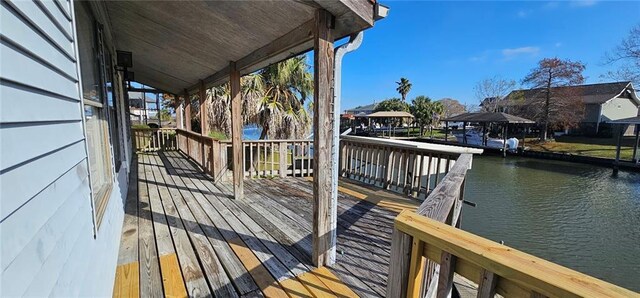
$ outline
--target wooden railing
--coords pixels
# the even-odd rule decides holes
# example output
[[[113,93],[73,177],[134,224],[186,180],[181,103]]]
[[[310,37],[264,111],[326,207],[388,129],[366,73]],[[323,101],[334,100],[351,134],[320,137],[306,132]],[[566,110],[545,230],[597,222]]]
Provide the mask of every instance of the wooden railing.
[[[135,151],[139,152],[143,152],[163,150],[175,150],[177,149],[175,128],[132,128],[132,138]]]
[[[454,272],[478,284],[478,297],[493,297],[496,293],[506,297],[640,297],[638,294],[572,270],[469,233],[460,229],[460,216],[463,202],[466,174],[472,163],[472,154],[461,154],[442,181],[431,192],[416,211],[403,211],[396,217],[392,238],[392,242],[387,290],[387,297],[451,297]]]
[[[413,235],[394,227],[392,238],[389,273],[387,291],[387,297],[424,297],[432,282],[438,276],[436,263],[426,261],[414,254],[422,249],[422,244],[415,241]],[[441,182],[436,186],[417,209],[417,214],[450,225],[456,226],[459,222],[464,193],[464,183],[467,171],[472,165],[472,154],[465,153],[460,155]]]
[[[249,178],[262,177],[310,176],[313,172],[312,160],[313,150],[313,144],[311,140],[243,140],[244,155],[243,166],[244,176]],[[216,181],[231,179],[230,172],[233,168],[232,161],[232,145],[230,140],[219,141],[214,139],[194,132],[177,129],[177,149],[185,154],[202,167],[205,172],[213,176]]]
[[[460,155],[464,153],[481,153],[481,150],[460,147],[375,138],[348,136],[342,136],[340,140],[341,150],[340,172],[342,176],[416,197],[424,197],[433,190],[448,172]]]
[[[413,239],[411,254],[411,265],[409,285],[406,297],[416,297],[412,293],[419,293],[422,285],[415,281],[420,281],[425,272],[421,266],[426,260],[439,264],[439,273],[426,297],[447,297],[452,289],[453,274],[456,273],[479,285],[477,297],[493,297],[496,293],[506,297],[640,297],[639,294],[556,264],[428,218],[411,211],[404,211],[395,219],[395,227],[398,231],[410,235]]]
[[[310,140],[243,140],[243,145],[245,156],[243,163],[245,171],[244,176],[248,178],[278,176],[282,177],[289,176],[310,176],[313,172],[313,142]],[[226,146],[232,146],[229,141]]]

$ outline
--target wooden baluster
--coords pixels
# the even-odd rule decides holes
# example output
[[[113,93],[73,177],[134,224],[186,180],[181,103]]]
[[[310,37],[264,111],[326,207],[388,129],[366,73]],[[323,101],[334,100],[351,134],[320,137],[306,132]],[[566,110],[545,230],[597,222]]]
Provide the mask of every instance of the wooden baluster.
[[[280,142],[279,145],[279,175],[282,179],[283,178],[287,176],[287,143],[285,142]]]
[[[491,272],[486,269],[482,269],[480,276],[480,279],[478,287],[477,298],[493,298],[496,293],[496,289],[498,278],[498,276],[492,272]]]
[[[435,174],[435,182],[434,187],[437,186],[439,180],[441,165],[442,156],[443,155],[439,154],[437,156],[437,162]]]
[[[411,187],[411,196],[415,198],[417,197],[419,192],[420,186],[420,180],[422,168],[422,154],[421,154],[417,152],[414,153],[413,174],[413,179]]]
[[[394,156],[394,152],[390,149],[392,148],[387,147],[385,151],[385,156],[386,160],[385,165],[386,163],[385,172],[384,183],[383,187],[386,189],[389,189],[391,184],[393,171],[392,170]]]
[[[407,296],[405,297],[419,297],[421,291],[421,287],[425,272],[426,266],[426,258],[422,256],[425,247],[424,242],[414,238],[412,242],[411,256],[409,266],[410,266],[408,279]]]
[[[364,145],[363,154],[364,163],[363,168],[363,182],[368,183],[370,179],[369,172],[368,173],[369,167],[369,158],[370,152],[369,148],[370,148],[368,144],[366,144]]]
[[[363,163],[364,158],[365,150],[364,146],[366,145],[361,145],[359,148],[359,167],[358,165],[359,180],[363,181],[364,179],[363,167],[364,161]]]
[[[417,193],[416,198],[418,198],[419,197],[422,190],[422,178],[424,171],[424,167],[425,155],[424,153],[420,153],[420,162],[418,168],[419,168],[418,171],[417,180],[418,180],[416,188],[417,188]]]
[[[530,297],[533,298],[547,298],[547,296],[540,293],[536,291],[532,291]]]
[[[380,165],[381,155],[381,151],[379,146],[377,146],[375,147],[376,159],[375,168],[374,181],[374,185],[378,185],[378,184],[380,181]]]
[[[402,167],[405,157],[404,151],[400,151],[398,157],[399,157],[398,162],[396,169],[397,169],[396,182],[395,187],[396,185],[396,192],[400,186],[401,180],[403,175],[402,174]]]
[[[445,251],[443,251],[441,255],[440,269],[438,279],[438,284],[436,298],[446,298],[450,295],[453,285],[453,277],[455,270],[456,263],[457,257]]]
[[[402,188],[403,188],[403,193],[407,194],[408,196],[410,190],[412,177],[414,171],[410,171],[412,164],[413,166],[412,156],[410,152],[406,151],[405,152],[406,157],[405,164],[405,169],[404,180]]]
[[[242,173],[242,177],[251,177],[252,175],[252,168],[253,170],[252,160],[253,156],[250,152],[248,160],[247,158],[243,158],[242,162],[243,168],[241,169]],[[251,142],[242,142],[242,150],[243,152],[247,152],[246,148],[247,149],[251,150]],[[247,166],[247,162],[249,163]],[[233,152],[233,147],[232,150]]]
[[[253,143],[251,142],[247,142],[247,144],[249,148],[249,157],[250,155],[249,162],[250,162],[249,167],[249,178],[251,179],[253,175],[254,171],[254,162],[253,157],[254,159],[253,148]]]
[[[274,173],[275,167],[274,168],[275,159],[274,154],[275,156],[275,144],[276,143],[272,142],[270,144],[270,155],[271,159],[270,176],[274,177]]]
[[[313,155],[311,154],[312,146],[312,142],[308,141],[307,144],[308,148],[307,155],[307,167],[308,171],[307,176],[310,176],[313,172],[312,165],[311,161],[312,162],[311,158]]]
[[[263,145],[263,155],[264,159],[263,164],[263,176],[267,176],[268,161],[267,158],[267,142],[264,142]]]
[[[301,161],[301,169],[300,176],[302,177],[306,175],[305,173],[306,163],[306,149],[307,151],[306,143],[304,142],[300,142]]]

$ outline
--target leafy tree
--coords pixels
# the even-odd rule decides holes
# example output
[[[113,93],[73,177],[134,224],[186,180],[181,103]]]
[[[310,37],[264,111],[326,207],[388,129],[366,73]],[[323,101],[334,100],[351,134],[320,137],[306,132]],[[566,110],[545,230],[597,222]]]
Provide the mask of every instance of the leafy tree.
[[[434,102],[428,97],[421,95],[413,99],[410,109],[415,118],[416,123],[420,126],[420,136],[424,136],[424,129],[427,125],[431,127],[435,119],[439,117],[435,114],[439,114],[442,113],[443,107],[441,104]],[[436,106],[440,107],[441,111],[436,111]]]
[[[420,136],[424,136],[424,128],[427,124],[431,122],[432,115],[431,106],[432,103],[430,98],[425,96],[421,95],[413,99],[412,103],[410,108],[411,112],[415,118],[416,123],[420,126]]]
[[[407,103],[403,100],[399,98],[392,98],[381,101],[377,106],[376,105],[375,111],[402,111],[409,112],[410,110],[409,104]]]
[[[169,110],[166,108],[164,108],[160,110],[159,113],[158,112],[161,121],[168,121],[172,120],[171,114]]]
[[[502,101],[516,85],[516,81],[504,79],[499,76],[495,76],[491,78],[486,78],[478,82],[474,88],[477,97],[480,102],[481,110],[487,112],[498,112]]]
[[[606,64],[611,64],[622,63],[618,70],[609,72],[604,76],[618,80],[631,81],[637,84],[640,84],[640,23],[637,23],[630,31],[627,37],[610,53],[606,53],[604,59]]]
[[[531,87],[539,89],[542,95],[533,100],[528,106],[533,113],[532,117],[542,123],[543,127],[541,138],[546,141],[549,128],[571,127],[576,125],[580,120],[584,111],[584,106],[579,94],[573,94],[572,88],[557,88],[581,84],[585,81],[582,73],[586,67],[579,61],[564,60],[557,58],[546,58],[541,60],[536,68],[532,69],[530,73],[523,79],[522,83]]]
[[[409,80],[403,77],[399,79],[401,80],[395,83],[399,86],[396,89],[399,93],[401,96],[403,101],[406,101],[406,95],[410,92],[412,85],[409,81]]]

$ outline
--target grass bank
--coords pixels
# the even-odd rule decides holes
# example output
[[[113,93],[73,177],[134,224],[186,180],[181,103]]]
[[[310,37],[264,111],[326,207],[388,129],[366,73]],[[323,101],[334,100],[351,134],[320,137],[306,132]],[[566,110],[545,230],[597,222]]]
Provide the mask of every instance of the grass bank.
[[[533,151],[549,152],[570,154],[594,157],[607,158],[615,159],[616,151],[616,138],[598,138],[571,136],[556,137],[555,141],[551,141],[543,142],[536,139],[526,139],[526,147]],[[621,150],[621,160],[629,160],[632,158],[634,137],[630,136],[623,138]]]

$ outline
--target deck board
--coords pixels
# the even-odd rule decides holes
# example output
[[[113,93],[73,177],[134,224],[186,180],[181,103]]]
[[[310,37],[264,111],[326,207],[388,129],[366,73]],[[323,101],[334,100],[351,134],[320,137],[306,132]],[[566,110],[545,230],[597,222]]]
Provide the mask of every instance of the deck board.
[[[296,177],[269,179],[246,179],[245,184],[245,198],[241,201],[233,200],[233,186],[229,183],[214,184],[210,177],[202,173],[195,163],[179,152],[157,152],[138,155],[137,166],[132,172],[131,180],[135,188],[131,188],[125,207],[126,212],[113,296],[205,296],[209,295],[231,297],[329,297],[384,296],[385,292],[393,221],[398,211],[416,205],[414,201],[357,185],[349,185],[341,181],[338,209],[337,264],[329,268],[314,268],[311,262],[312,185],[308,178]]]

